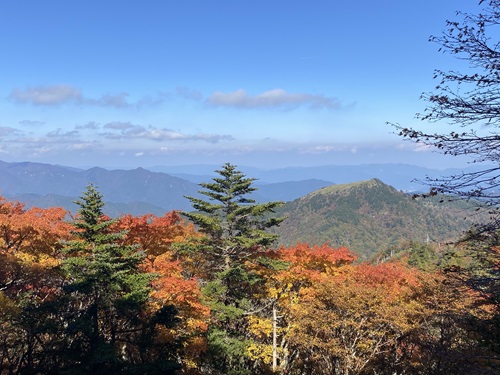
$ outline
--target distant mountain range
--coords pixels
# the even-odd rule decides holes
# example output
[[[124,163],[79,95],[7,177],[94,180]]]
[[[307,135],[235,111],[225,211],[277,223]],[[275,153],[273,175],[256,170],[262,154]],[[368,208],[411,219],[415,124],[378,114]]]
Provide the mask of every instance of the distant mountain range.
[[[440,171],[404,165],[331,166],[304,168],[290,168],[268,171],[239,167],[249,177],[256,177],[258,190],[251,196],[259,202],[265,202],[278,200],[288,202],[277,213],[287,217],[278,230],[282,244],[292,245],[298,242],[327,243],[336,247],[343,245],[362,255],[362,259],[367,259],[376,251],[406,240],[431,241],[441,243],[455,239],[473,223],[465,202],[438,204],[435,199],[413,200],[408,192],[417,190],[424,191],[428,188],[411,181],[413,177],[438,176]],[[130,170],[110,170],[95,168],[85,170],[55,165],[28,162],[10,163],[0,161],[0,195],[25,203],[27,207],[34,206],[41,207],[60,206],[74,213],[78,207],[73,203],[91,182],[96,185],[106,201],[105,213],[113,217],[123,214],[141,215],[151,213],[160,216],[172,210],[192,210],[190,203],[184,196],[198,196],[199,182],[209,182],[215,174],[207,170],[208,166],[176,167],[169,173],[151,171],[141,168]],[[449,169],[445,174],[458,173]],[[393,181],[393,187],[386,181]],[[383,179],[373,178],[382,175]]]
[[[29,206],[48,207],[54,205],[59,205],[73,212],[77,207],[71,202],[79,197],[89,183],[96,184],[107,203],[106,212],[114,216],[124,213],[140,214],[153,213],[160,215],[167,211],[176,210],[190,210],[190,202],[184,196],[198,196],[199,182],[209,182],[218,166],[200,165],[169,167],[154,167],[152,171],[141,168],[129,170],[108,170],[96,167],[84,170],[65,166],[28,162],[12,163],[0,161],[0,194],[24,202]],[[412,179],[424,179],[426,175],[432,177],[460,172],[456,170],[440,171],[407,165],[395,164],[377,164],[373,165],[343,166],[294,167],[271,170],[265,170],[243,166],[238,168],[249,177],[257,178],[256,185],[258,189],[254,194],[253,198],[260,202],[279,200],[291,201],[326,186],[376,178],[396,188],[407,192],[428,189]]]
[[[450,169],[440,170],[404,164],[369,164],[365,165],[331,165],[308,167],[291,167],[269,170],[265,170],[252,167],[238,166],[247,176],[257,178],[256,185],[262,185],[282,182],[299,181],[314,179],[331,182],[337,184],[343,184],[376,178],[387,184],[405,192],[425,191],[429,188],[418,181],[424,181],[427,176],[433,178],[460,174],[463,171],[473,171],[481,168],[474,165],[464,169]],[[191,165],[189,166],[163,167],[152,167],[153,171],[162,172],[197,183],[207,181],[214,175],[213,171],[221,166],[207,165]]]
[[[103,194],[105,201],[113,204],[117,210],[123,209],[123,213],[134,211],[138,213],[169,211],[175,209],[185,210],[190,206],[184,196],[197,194],[198,186],[192,182],[163,173],[152,172],[141,168],[130,170],[106,170],[98,167],[85,170],[81,170],[62,166],[28,162],[24,163],[10,163],[0,162],[0,194],[33,205],[44,207],[50,206],[55,202],[61,203],[63,207],[73,211],[76,207],[70,202],[80,196],[87,186],[92,183],[98,187],[99,191]]]
[[[284,245],[293,245],[299,242],[320,244],[327,243],[333,247],[345,246],[358,254],[364,259],[369,259],[375,252],[412,240],[436,243],[445,246],[445,242],[457,240],[477,220],[486,219],[485,213],[473,211],[473,204],[462,201],[449,202],[445,199],[441,204],[440,197],[412,199],[411,195],[401,192],[377,179],[347,184],[334,185],[320,189],[287,204],[278,210],[277,215],[287,217],[276,231],[280,236],[280,242]]]
[[[73,212],[78,208],[72,201],[78,198],[90,183],[94,184],[103,195],[106,202],[105,213],[114,216],[126,213],[137,215],[148,213],[163,215],[166,211],[179,210],[191,210],[191,204],[184,196],[198,196],[198,182],[211,180],[211,175],[197,182],[159,172],[154,172],[141,168],[130,170],[108,170],[97,167],[85,170],[62,166],[30,162],[10,163],[0,161],[0,195],[26,203],[28,207],[33,206],[44,207],[61,206]],[[316,179],[306,179],[299,181],[282,182],[259,185],[259,189],[254,194],[253,198],[260,202],[264,202],[276,200],[289,201],[325,186],[331,185],[333,182]]]

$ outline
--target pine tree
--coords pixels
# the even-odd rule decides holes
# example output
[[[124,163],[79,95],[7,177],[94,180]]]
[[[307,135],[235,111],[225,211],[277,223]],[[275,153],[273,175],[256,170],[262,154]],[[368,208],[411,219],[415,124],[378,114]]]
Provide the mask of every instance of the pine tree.
[[[73,235],[77,238],[67,243],[65,249],[68,256],[63,265],[68,280],[65,290],[69,298],[70,313],[67,325],[67,329],[69,362],[78,363],[82,372],[107,373],[115,371],[123,365],[124,356],[123,352],[130,336],[138,323],[137,318],[148,297],[151,275],[143,272],[139,267],[144,255],[134,246],[123,246],[119,242],[125,234],[109,230],[114,222],[103,215],[102,209],[104,205],[101,195],[93,185],[89,185],[80,200],[75,202],[80,208],[74,224]]]

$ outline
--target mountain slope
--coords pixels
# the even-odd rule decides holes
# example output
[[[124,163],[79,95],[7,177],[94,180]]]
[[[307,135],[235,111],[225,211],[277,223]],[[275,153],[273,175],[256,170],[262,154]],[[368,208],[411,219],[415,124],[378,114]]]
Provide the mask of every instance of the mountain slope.
[[[378,250],[404,240],[433,241],[440,243],[455,239],[472,224],[472,219],[464,219],[469,213],[462,202],[438,203],[438,199],[424,199],[414,200],[410,196],[387,185],[376,179],[351,184],[335,185],[323,188],[287,204],[279,210],[278,214],[287,218],[276,231],[280,236],[281,244],[292,245],[298,242],[304,242],[320,244],[328,243],[335,247],[345,246],[359,254],[362,258],[367,259]]]

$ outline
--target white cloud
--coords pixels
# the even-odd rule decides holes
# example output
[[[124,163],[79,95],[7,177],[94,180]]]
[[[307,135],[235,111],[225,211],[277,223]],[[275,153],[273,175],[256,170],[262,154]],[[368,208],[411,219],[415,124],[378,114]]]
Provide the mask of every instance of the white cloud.
[[[404,142],[406,143],[401,143],[396,146],[396,149],[404,151],[423,152],[429,152],[435,150],[432,146],[421,143],[414,142],[416,143]]]
[[[229,135],[207,134],[202,133],[194,134],[186,134],[171,129],[161,128],[156,128],[152,126],[147,127],[140,125],[136,125],[129,122],[111,122],[104,125],[103,128],[111,130],[100,135],[110,139],[145,139],[155,141],[203,141],[211,143],[216,143],[225,140],[233,140],[234,138]]]
[[[51,152],[54,148],[52,147],[46,146],[42,146],[40,147],[36,147],[32,155],[37,156]]]
[[[140,126],[136,125],[134,125],[130,122],[125,122],[113,121],[115,122],[111,122],[104,125],[104,128],[120,130],[125,130],[133,128],[137,128],[137,127],[141,128]]]
[[[334,150],[335,148],[333,146],[327,145],[329,146],[315,146],[313,150],[317,152],[329,152]]]
[[[11,92],[10,97],[13,100],[20,103],[27,103],[37,105],[57,105],[69,102],[76,102],[78,103],[84,100],[80,90],[68,85],[53,85],[51,86],[43,86],[31,87],[24,90],[19,89],[15,89]]]
[[[96,146],[95,145],[95,144],[91,142],[84,142],[82,143],[74,143],[71,145],[71,149],[74,150],[81,150],[90,149]]]
[[[229,93],[215,92],[206,99],[207,103],[213,106],[218,106],[240,108],[250,109],[259,108],[296,108],[301,106],[305,106],[316,109],[339,109],[343,106],[337,99],[328,97],[321,95],[298,93],[289,93],[282,89],[276,89],[264,92],[258,95],[252,96],[248,94],[243,88]]]
[[[155,105],[163,102],[164,98],[161,97],[155,98],[148,96],[143,97],[136,102],[130,102],[126,99],[130,96],[127,92],[122,92],[115,94],[105,94],[98,98],[93,98],[84,96],[80,89],[70,85],[60,84],[58,85],[51,85],[30,87],[24,90],[17,88],[11,91],[9,98],[15,102],[23,104],[54,106],[65,104],[90,105],[96,106],[120,108],[136,107],[138,108],[149,105]]]
[[[358,154],[359,152],[363,152],[373,147],[373,145],[369,147],[368,146],[362,147],[357,145],[343,144],[311,144],[313,145],[299,147],[298,150],[300,154],[308,154],[315,155],[331,153],[340,153],[354,155]]]
[[[60,128],[57,129],[48,133],[47,134],[48,137],[54,138],[73,138],[78,136],[79,135],[79,131],[78,130],[66,131]]]
[[[87,104],[94,104],[100,106],[108,107],[123,108],[131,106],[131,105],[126,99],[130,94],[123,92],[114,95],[108,94],[102,96],[98,99],[86,99],[83,101]]]
[[[89,130],[94,130],[99,129],[100,126],[99,123],[92,121],[83,125],[79,125],[75,127],[76,129]]]
[[[417,152],[427,152],[432,151],[436,148],[431,147],[433,146],[426,145],[419,143],[415,145],[414,151]]]
[[[197,101],[202,100],[203,96],[201,92],[199,91],[190,89],[186,87],[178,87],[176,90],[176,95],[182,98]]]

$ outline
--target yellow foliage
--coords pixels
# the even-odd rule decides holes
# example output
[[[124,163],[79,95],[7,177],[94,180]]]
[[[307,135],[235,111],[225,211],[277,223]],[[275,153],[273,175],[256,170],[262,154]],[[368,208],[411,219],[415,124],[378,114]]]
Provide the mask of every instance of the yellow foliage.
[[[52,268],[57,266],[61,263],[60,259],[57,259],[53,257],[43,253],[37,254],[30,253],[25,251],[20,251],[15,255],[20,261],[29,264],[36,264],[43,268]]]
[[[249,316],[248,318],[249,330],[253,335],[262,340],[271,336],[272,334],[272,321],[271,319],[255,316]]]
[[[259,360],[268,365],[272,363],[272,356],[273,350],[272,345],[260,344],[261,343],[252,342],[247,348],[247,352],[250,359],[255,361]]]

